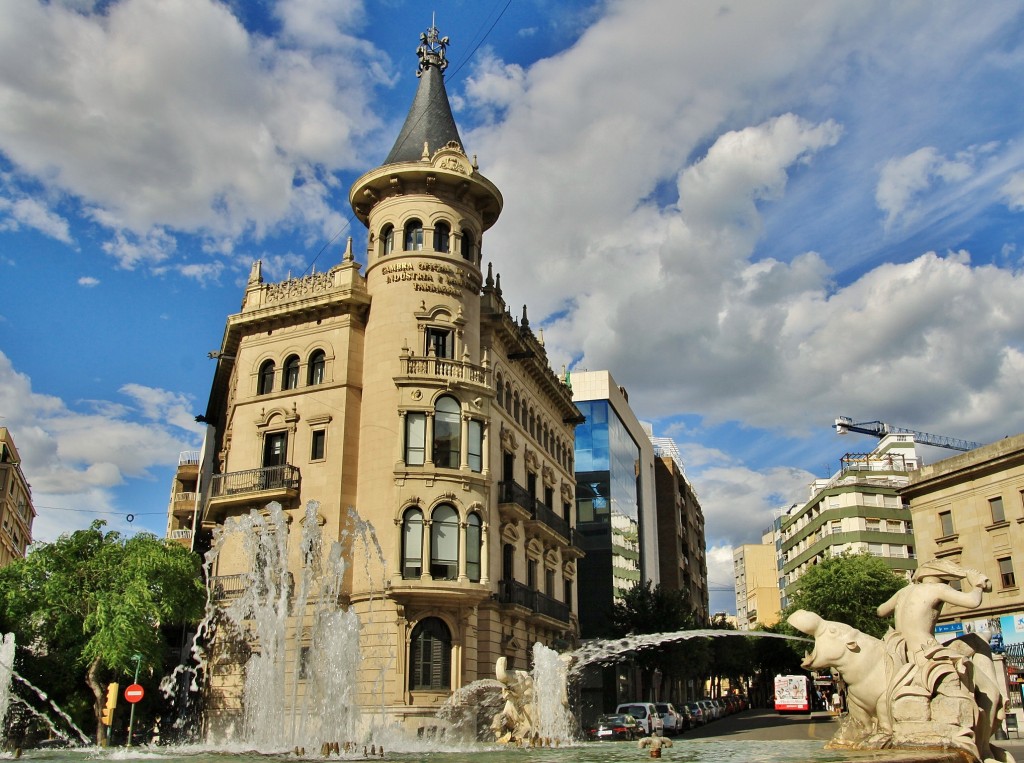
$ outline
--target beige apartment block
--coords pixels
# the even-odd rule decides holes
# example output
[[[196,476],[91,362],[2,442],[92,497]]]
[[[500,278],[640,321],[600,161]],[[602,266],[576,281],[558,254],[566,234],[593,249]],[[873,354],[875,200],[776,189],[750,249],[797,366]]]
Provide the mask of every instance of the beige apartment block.
[[[32,541],[31,535],[33,522],[36,515],[31,496],[31,489],[21,468],[21,458],[15,446],[13,436],[6,427],[0,427],[0,568],[15,560],[24,558],[28,547]]]
[[[1020,587],[1024,566],[1024,434],[1019,434],[912,471],[901,495],[910,504],[919,559],[945,558],[982,572],[992,580],[993,592],[983,595],[982,606],[971,611],[949,605],[943,609],[941,621],[978,620],[1013,614],[1024,614],[1024,593]]]
[[[749,630],[759,625],[768,626],[776,624],[779,620],[781,608],[778,581],[779,575],[774,541],[769,538],[769,542],[760,544],[744,544],[734,549],[734,578],[736,593],[737,621],[739,630]]]
[[[490,264],[484,265],[484,236],[502,212],[503,198],[463,147],[444,88],[445,41],[431,35],[420,48],[419,89],[400,134],[385,162],[355,181],[349,199],[356,218],[368,229],[365,272],[349,248],[328,270],[268,284],[258,261],[253,266],[238,314],[228,316],[205,420],[210,428],[198,469],[197,551],[209,546],[212,533],[230,519],[279,501],[288,519],[289,572],[297,581],[303,561],[300,543],[308,502],[318,502],[316,519],[325,540],[347,542],[351,557],[339,600],[360,618],[359,704],[412,728],[425,726],[452,692],[478,679],[492,678],[499,656],[515,668],[527,668],[533,643],[567,646],[578,642],[575,524],[574,429],[580,416],[565,380],[552,373],[541,338],[532,331],[525,308],[514,318]],[[211,571],[211,585],[223,604],[244,584],[253,564],[238,541],[222,548]],[[241,704],[241,662],[213,670],[209,715],[226,727]],[[184,538],[193,518],[188,511],[190,464],[181,464],[171,504],[181,506],[167,527]],[[380,551],[351,541],[364,522],[371,526]],[[287,645],[292,654],[308,645],[300,638]]]

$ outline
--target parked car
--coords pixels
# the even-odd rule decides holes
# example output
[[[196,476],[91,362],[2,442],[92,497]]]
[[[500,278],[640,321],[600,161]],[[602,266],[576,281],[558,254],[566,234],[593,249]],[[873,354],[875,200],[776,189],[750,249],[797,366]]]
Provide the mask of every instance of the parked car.
[[[600,715],[586,730],[587,737],[592,740],[621,739],[629,741],[645,735],[644,730],[633,716],[625,714]]]
[[[616,709],[616,714],[630,714],[640,723],[646,735],[664,735],[664,724],[654,704],[649,702],[621,703]]]
[[[718,707],[708,699],[704,699],[702,700],[698,700],[698,702],[704,710],[706,719],[710,722],[720,719],[720,712]]]
[[[703,707],[698,702],[694,701],[686,704],[686,707],[692,716],[693,726],[705,725],[709,720],[705,715]]]
[[[679,706],[678,711],[681,719],[682,725],[681,731],[685,732],[695,727],[697,724],[688,705],[684,704]]]
[[[664,735],[676,735],[685,730],[683,727],[683,719],[672,703],[655,703],[656,710],[663,721]]]

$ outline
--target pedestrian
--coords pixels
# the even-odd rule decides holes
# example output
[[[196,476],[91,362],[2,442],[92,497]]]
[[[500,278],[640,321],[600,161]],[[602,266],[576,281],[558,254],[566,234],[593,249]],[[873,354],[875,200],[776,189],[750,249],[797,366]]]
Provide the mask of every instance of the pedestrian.
[[[831,698],[831,703],[833,714],[837,716],[840,715],[842,707],[842,699],[837,691],[833,691]]]

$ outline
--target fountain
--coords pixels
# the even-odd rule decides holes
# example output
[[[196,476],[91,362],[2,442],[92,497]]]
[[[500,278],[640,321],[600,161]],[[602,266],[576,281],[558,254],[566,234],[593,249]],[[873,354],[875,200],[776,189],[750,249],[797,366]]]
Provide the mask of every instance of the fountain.
[[[321,749],[324,744],[355,740],[359,710],[355,701],[356,673],[359,663],[359,617],[339,604],[346,567],[344,542],[335,542],[325,551],[318,515],[319,504],[311,500],[306,507],[299,550],[302,562],[298,581],[294,581],[288,571],[288,521],[279,504],[269,504],[267,510],[229,519],[220,530],[206,561],[208,571],[230,538],[241,543],[250,562],[250,572],[238,596],[217,612],[211,597],[201,633],[212,634],[211,621],[219,615],[218,639],[234,641],[234,648],[252,650],[244,669],[243,710],[239,740],[262,749]],[[288,642],[307,645],[288,651]],[[232,738],[236,730],[229,727],[227,737]]]
[[[14,633],[7,633],[0,638],[0,727],[2,727],[8,710],[11,692],[14,658]]]
[[[802,662],[805,669],[836,669],[846,681],[850,713],[829,745],[835,748],[866,750],[894,748],[957,750],[985,763],[1014,763],[1013,756],[991,742],[1005,715],[1001,682],[995,672],[988,643],[976,634],[968,634],[945,644],[938,643],[933,632],[944,603],[972,609],[980,605],[983,592],[992,591],[988,578],[975,570],[964,569],[951,561],[935,559],[919,566],[911,582],[878,608],[878,616],[895,615],[895,626],[880,640],[848,625],[826,620],[802,609],[792,614],[788,621],[793,627],[815,637],[815,648]],[[953,587],[950,582],[967,583]]]

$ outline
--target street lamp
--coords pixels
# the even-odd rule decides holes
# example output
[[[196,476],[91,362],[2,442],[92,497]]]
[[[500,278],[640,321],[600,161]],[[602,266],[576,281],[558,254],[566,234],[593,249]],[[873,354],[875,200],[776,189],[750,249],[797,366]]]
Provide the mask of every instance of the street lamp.
[[[131,747],[133,743],[133,731],[134,713],[137,702],[132,702],[131,705],[128,733],[127,746]],[[132,656],[132,659],[135,663],[135,671],[133,683],[137,685],[142,655],[137,653]]]

